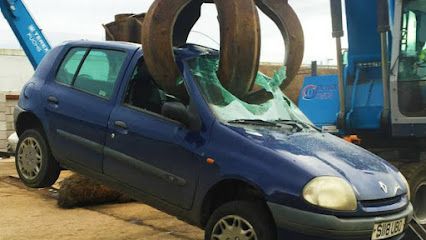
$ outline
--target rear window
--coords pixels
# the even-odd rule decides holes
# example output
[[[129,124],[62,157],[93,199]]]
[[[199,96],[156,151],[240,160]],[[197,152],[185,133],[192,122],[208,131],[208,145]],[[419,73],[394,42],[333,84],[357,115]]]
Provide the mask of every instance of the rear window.
[[[87,50],[88,49],[82,48],[72,48],[68,53],[61,65],[59,69],[56,77],[56,81],[64,84],[71,85],[72,83],[73,77],[74,77],[79,65],[83,58]]]
[[[88,49],[82,48],[75,48],[70,50],[60,67],[56,77],[56,81],[71,86],[76,89],[104,98],[109,99],[112,95],[118,76],[126,58],[127,54],[120,51],[100,49],[92,49],[87,53]]]
[[[114,88],[116,82],[120,71],[127,55],[123,52],[110,50],[102,50],[92,49],[86,58],[77,76],[73,85],[75,88],[89,93],[97,95],[104,98],[110,98],[113,92]]]

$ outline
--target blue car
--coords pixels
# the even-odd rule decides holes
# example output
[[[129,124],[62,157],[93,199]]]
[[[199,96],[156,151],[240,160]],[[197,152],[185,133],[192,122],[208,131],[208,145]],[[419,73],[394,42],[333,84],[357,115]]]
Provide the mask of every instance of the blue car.
[[[216,50],[194,45],[176,49],[176,60],[183,76],[175,81],[185,94],[179,98],[161,90],[149,74],[145,65],[141,46],[128,43],[78,41],[65,43],[51,50],[23,89],[14,114],[17,133],[20,139],[16,150],[16,168],[23,182],[29,187],[38,188],[49,186],[56,181],[61,169],[69,169],[100,181],[141,201],[205,230],[205,240],[233,239],[268,240],[287,239],[401,239],[412,217],[409,188],[405,179],[397,169],[378,157],[337,137],[318,131],[288,98],[279,89],[278,77],[271,79],[259,73],[254,88],[263,90],[269,96],[266,102],[256,103],[236,98],[222,86],[216,75],[220,55]]]

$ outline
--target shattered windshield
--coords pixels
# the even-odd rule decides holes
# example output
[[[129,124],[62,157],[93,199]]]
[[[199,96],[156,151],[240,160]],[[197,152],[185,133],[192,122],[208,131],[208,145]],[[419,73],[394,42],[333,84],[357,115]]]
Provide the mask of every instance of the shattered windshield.
[[[301,123],[305,127],[313,125],[308,119],[297,107],[294,103],[283,94],[279,87],[282,83],[281,79],[285,79],[285,68],[280,69],[272,79],[261,73],[257,75],[254,89],[264,89],[271,94],[273,98],[261,104],[250,104],[238,98],[223,87],[217,76],[219,64],[219,60],[218,56],[202,56],[189,61],[189,63],[193,76],[210,108],[219,120],[226,122],[241,122],[245,121],[250,123],[269,122],[287,122],[289,121]]]

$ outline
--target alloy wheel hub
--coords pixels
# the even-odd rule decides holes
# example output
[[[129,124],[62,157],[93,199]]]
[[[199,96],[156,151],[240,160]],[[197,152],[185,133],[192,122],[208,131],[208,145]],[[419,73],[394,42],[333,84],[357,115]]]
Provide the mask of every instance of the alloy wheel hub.
[[[18,162],[18,166],[21,173],[26,179],[31,180],[35,179],[38,175],[40,171],[42,162],[42,155],[40,146],[36,139],[30,137],[25,139],[24,139],[20,146],[18,150],[17,158]]]
[[[238,216],[230,215],[232,216],[227,216],[219,220],[214,227],[213,230],[211,239],[214,240],[257,240],[257,235],[252,225],[246,220]]]

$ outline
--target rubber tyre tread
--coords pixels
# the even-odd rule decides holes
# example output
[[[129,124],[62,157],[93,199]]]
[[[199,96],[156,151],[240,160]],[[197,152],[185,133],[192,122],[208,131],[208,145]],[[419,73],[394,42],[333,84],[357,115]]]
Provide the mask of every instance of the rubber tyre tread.
[[[409,163],[397,162],[396,164],[401,172],[406,178],[410,186],[411,198],[411,200],[413,204],[414,209],[416,212],[416,204],[419,204],[415,202],[416,198],[416,192],[421,185],[426,184],[426,163],[424,162],[415,162]],[[424,220],[426,219],[418,219],[422,222],[426,221]]]
[[[25,139],[29,137],[33,137],[40,145],[41,150],[42,154],[42,165],[40,171],[38,175],[35,179],[31,180],[25,178],[22,174],[19,169],[18,162],[18,152],[16,153],[15,160],[16,169],[21,180],[25,185],[31,188],[43,188],[52,186],[57,180],[59,176],[61,169],[59,164],[54,158],[52,154],[45,138],[40,130],[34,129],[29,129],[24,132],[20,137],[17,146],[17,151],[19,150],[20,146]]]

